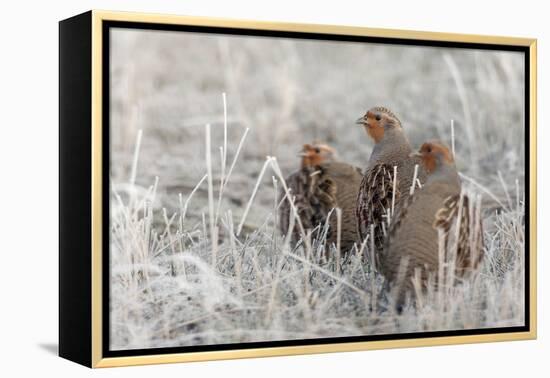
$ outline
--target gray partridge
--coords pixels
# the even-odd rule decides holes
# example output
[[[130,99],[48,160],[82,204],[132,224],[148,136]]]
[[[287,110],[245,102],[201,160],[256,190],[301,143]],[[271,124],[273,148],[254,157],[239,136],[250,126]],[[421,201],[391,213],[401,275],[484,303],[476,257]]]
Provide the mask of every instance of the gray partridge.
[[[407,201],[414,181],[424,182],[426,174],[418,158],[411,156],[412,148],[403,130],[401,122],[389,109],[382,107],[374,107],[367,111],[365,115],[357,120],[358,124],[363,125],[369,137],[373,139],[375,145],[373,149],[360,186],[356,207],[357,224],[359,240],[362,244],[372,232],[374,248],[374,265],[377,266],[378,255],[382,250],[391,220],[391,216]],[[416,179],[414,178],[415,166],[418,166]]]
[[[324,144],[304,144],[302,152],[301,168],[286,179],[287,185],[294,200],[298,215],[305,231],[312,230],[319,226],[322,229],[330,212],[329,227],[327,237],[329,245],[337,245],[337,213],[332,209],[341,208],[341,219],[340,252],[344,254],[350,251],[357,239],[356,228],[355,206],[358,190],[362,177],[360,169],[346,163],[336,160],[336,153],[334,149]],[[288,201],[284,200],[281,205],[279,213],[279,223],[281,234],[286,235],[288,231],[291,208]],[[295,225],[292,233],[291,243],[296,244],[302,236],[299,227]],[[282,190],[280,194],[281,199],[285,194]]]
[[[476,270],[483,256],[483,243],[481,218],[468,197],[461,192],[461,183],[451,154],[448,148],[438,141],[431,141],[423,144],[416,155],[420,157],[423,166],[429,174],[423,187],[415,193],[394,217],[380,262],[380,270],[392,286],[396,287],[398,295],[398,303],[402,302],[406,293],[413,293],[413,279],[417,270],[420,274],[421,284],[425,285],[430,273],[437,284],[440,265],[440,241],[445,265],[454,260],[454,269],[453,276],[457,278],[465,277],[467,273]]]

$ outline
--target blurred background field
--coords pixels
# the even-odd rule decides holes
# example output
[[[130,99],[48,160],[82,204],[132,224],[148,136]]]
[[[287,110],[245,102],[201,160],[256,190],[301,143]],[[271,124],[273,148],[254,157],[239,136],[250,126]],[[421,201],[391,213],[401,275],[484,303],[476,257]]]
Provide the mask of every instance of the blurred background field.
[[[368,334],[439,329],[519,325],[523,323],[523,220],[525,135],[524,130],[524,61],[521,53],[480,50],[420,47],[117,29],[111,33],[111,180],[118,197],[112,199],[111,269],[111,346],[116,349]],[[356,261],[350,261],[339,280],[318,271],[311,281],[298,280],[307,264],[280,254],[272,224],[274,197],[271,171],[262,179],[239,239],[232,238],[231,225],[240,221],[267,156],[276,157],[284,176],[299,168],[298,152],[303,144],[318,139],[335,147],[341,159],[364,168],[374,144],[354,121],[372,106],[385,106],[397,113],[414,147],[433,137],[451,144],[451,119],[454,123],[458,169],[483,197],[488,256],[482,282],[468,293],[454,293],[450,301],[399,315],[373,305],[374,293],[380,293],[379,278]],[[222,93],[227,95],[227,161],[233,159],[245,130],[250,129],[220,203],[220,255],[229,258],[208,266],[210,244],[204,227],[210,211],[206,181],[197,188],[182,220],[182,204],[206,173],[205,124],[211,124],[214,197],[218,201],[218,187],[222,174],[219,147],[224,145],[224,113]],[[370,290],[367,303],[347,291]],[[136,142],[140,130],[139,161],[133,173]],[[433,321],[438,309],[448,314],[443,321]],[[283,269],[289,278],[280,284]],[[457,308],[466,301],[470,301],[463,311]],[[497,295],[503,302],[491,303]]]

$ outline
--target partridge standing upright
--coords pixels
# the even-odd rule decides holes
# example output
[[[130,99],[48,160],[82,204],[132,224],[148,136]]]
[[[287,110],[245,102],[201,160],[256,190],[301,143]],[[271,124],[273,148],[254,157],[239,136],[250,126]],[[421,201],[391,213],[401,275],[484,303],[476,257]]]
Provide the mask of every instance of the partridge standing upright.
[[[478,266],[483,256],[483,242],[480,212],[476,211],[467,196],[462,193],[460,180],[454,164],[454,160],[448,148],[438,141],[431,141],[423,144],[418,154],[428,175],[423,188],[410,197],[407,203],[394,218],[381,260],[380,270],[392,286],[397,289],[397,300],[401,305],[406,293],[413,293],[413,279],[418,269],[422,285],[425,285],[430,273],[434,278],[437,285],[439,268],[454,262],[454,271],[451,276],[445,271],[447,277],[465,277],[466,273],[474,271]],[[440,261],[440,251],[444,252],[441,257],[445,260]],[[443,261],[447,264],[441,266]]]
[[[287,185],[294,200],[298,215],[305,231],[312,230],[319,225],[323,227],[331,210],[341,208],[340,251],[344,254],[350,251],[357,239],[356,229],[355,204],[358,190],[362,175],[359,169],[343,162],[337,161],[335,150],[327,145],[319,144],[307,144],[303,146],[301,168],[286,179]],[[280,230],[283,235],[287,234],[289,227],[289,222],[292,212],[289,202],[285,199],[280,207],[279,222]],[[337,245],[337,215],[334,210],[330,217],[327,238],[329,245]],[[296,224],[292,232],[292,243],[296,244],[302,236],[299,228]],[[280,194],[281,199],[285,194],[282,190]]]
[[[401,122],[389,109],[382,107],[374,107],[367,111],[365,115],[357,120],[357,123],[363,125],[367,133],[375,143],[358,193],[356,208],[358,234],[361,244],[372,233],[375,250],[375,267],[383,249],[384,242],[391,219],[391,215],[397,211],[406,201],[410,194],[412,185],[416,185],[416,179],[423,184],[426,174],[420,165],[419,159],[411,156],[413,151],[403,130]],[[418,166],[417,176],[415,180],[415,166]]]

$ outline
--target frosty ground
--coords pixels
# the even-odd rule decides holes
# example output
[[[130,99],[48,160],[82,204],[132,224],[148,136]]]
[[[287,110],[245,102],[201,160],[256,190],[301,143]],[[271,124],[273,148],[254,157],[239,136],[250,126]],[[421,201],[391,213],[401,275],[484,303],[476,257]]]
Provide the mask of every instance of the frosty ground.
[[[523,60],[515,53],[349,44],[305,41],[182,36],[177,33],[122,31],[113,33],[112,71],[111,252],[111,349],[120,349],[330,337],[524,325],[524,195]],[[364,260],[369,245],[342,261],[321,261],[322,227],[311,237],[312,248],[291,248],[277,229],[277,193],[283,178],[298,167],[297,153],[302,144],[318,138],[335,146],[343,160],[364,168],[373,145],[353,121],[374,105],[384,105],[397,112],[413,145],[435,137],[451,143],[451,119],[454,125],[457,166],[470,190],[482,196],[486,257],[477,278],[441,292],[429,292],[416,307],[396,313],[383,289],[383,280]],[[225,107],[222,93],[227,93]]]

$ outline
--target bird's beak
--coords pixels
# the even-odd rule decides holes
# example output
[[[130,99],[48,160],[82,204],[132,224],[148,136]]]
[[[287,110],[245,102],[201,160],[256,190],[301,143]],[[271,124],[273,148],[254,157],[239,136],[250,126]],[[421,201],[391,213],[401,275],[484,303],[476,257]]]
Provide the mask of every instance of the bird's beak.
[[[416,157],[418,158],[422,157],[422,154],[419,152],[414,152],[410,154],[409,157],[414,158],[412,157]]]
[[[366,124],[365,119],[364,117],[361,117],[357,119],[355,123],[356,124],[360,125],[364,125]]]
[[[299,152],[298,155],[299,157],[303,157],[308,156],[308,153],[304,152]]]

